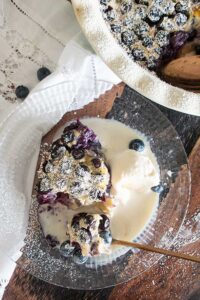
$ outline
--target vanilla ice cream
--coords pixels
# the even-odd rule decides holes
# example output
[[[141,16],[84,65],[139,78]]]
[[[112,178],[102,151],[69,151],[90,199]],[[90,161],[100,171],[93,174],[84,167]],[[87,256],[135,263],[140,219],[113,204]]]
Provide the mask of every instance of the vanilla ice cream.
[[[111,214],[111,230],[114,238],[130,241],[137,237],[145,228],[152,218],[156,211],[158,204],[159,195],[151,190],[150,188],[159,184],[159,168],[155,157],[151,150],[148,142],[143,135],[127,126],[117,121],[97,118],[82,119],[81,122],[83,123],[93,130],[98,137],[104,151],[107,160],[111,168],[112,182],[112,194],[116,205]],[[145,145],[144,151],[140,152],[129,149],[129,142],[134,139],[142,139]]]

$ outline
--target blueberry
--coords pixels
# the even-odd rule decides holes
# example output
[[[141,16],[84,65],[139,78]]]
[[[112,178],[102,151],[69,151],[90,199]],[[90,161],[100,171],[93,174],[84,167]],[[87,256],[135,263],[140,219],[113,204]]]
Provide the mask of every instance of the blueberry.
[[[89,198],[92,200],[96,200],[98,196],[98,191],[95,189],[91,189],[89,193]]]
[[[95,183],[98,184],[99,183],[100,184],[103,180],[104,176],[100,173],[93,175],[93,178],[92,178]]]
[[[90,150],[93,150],[95,152],[99,152],[100,151],[102,147],[99,141],[94,141],[90,143]]]
[[[170,43],[169,47],[172,48],[173,48],[173,50],[177,51],[183,46],[190,36],[191,35],[187,32],[183,31],[180,31],[173,33],[173,35],[171,35],[170,39]]]
[[[60,147],[62,145],[59,139],[57,140],[52,143],[51,149],[54,150],[56,148]]]
[[[56,237],[51,236],[53,235],[47,234],[49,235],[45,235],[47,236],[45,237],[48,243],[52,248],[56,247],[59,243],[59,242],[56,238]]]
[[[159,21],[161,17],[163,14],[161,10],[157,7],[156,6],[152,6],[149,11],[148,13],[148,17],[150,21],[154,23]]]
[[[71,255],[72,255],[72,254],[74,250],[74,246],[72,244],[71,245],[69,240],[68,240],[64,242],[63,242],[60,247],[60,252],[63,256],[67,257]]]
[[[146,22],[143,21],[141,22],[135,26],[134,30],[136,34],[140,37],[142,37],[146,36],[148,32],[150,27],[149,26]]]
[[[133,33],[129,31],[126,31],[121,34],[121,39],[124,44],[128,46],[132,44],[134,39]]]
[[[72,122],[67,126],[64,128],[63,132],[64,134],[68,132],[70,130],[71,131],[72,130],[76,130],[74,129],[78,130],[80,126],[80,122],[78,121],[74,121]]]
[[[155,70],[157,68],[158,64],[158,59],[153,56],[149,56],[147,63],[147,68],[148,66],[149,70]]]
[[[43,170],[45,173],[49,173],[53,172],[54,168],[53,164],[49,161],[45,161],[43,165]]]
[[[124,14],[130,11],[132,7],[131,1],[126,2],[128,1],[123,1],[123,3],[121,5],[121,13]]]
[[[82,149],[74,149],[72,150],[72,154],[74,158],[74,159],[78,160],[83,158],[84,156],[84,150]]]
[[[136,7],[134,16],[136,17],[134,18],[143,19],[145,18],[147,13],[146,11],[146,9],[147,11],[146,6],[144,6],[140,5]]]
[[[110,220],[109,219],[106,215],[102,214],[101,216],[102,220],[101,218],[99,225],[99,229],[103,231],[109,228],[110,224]]]
[[[84,219],[87,215],[87,213],[81,213],[74,215],[74,216],[72,220],[71,225],[75,230],[78,229],[79,229],[79,223],[82,217]]]
[[[121,26],[116,24],[111,24],[110,26],[112,31],[116,33],[120,33],[121,31]]]
[[[159,27],[167,31],[172,31],[175,25],[173,19],[169,19],[168,17],[164,17],[162,21],[159,25]]]
[[[85,165],[81,163],[80,166],[83,171],[84,169],[84,172],[89,172],[89,168]]]
[[[71,225],[74,230],[78,230],[79,228],[80,216],[79,215],[75,215],[72,220]]]
[[[39,190],[42,192],[49,192],[51,189],[50,182],[49,178],[45,177],[40,181],[39,188]]]
[[[81,247],[79,243],[74,241],[72,241],[72,246],[73,246],[75,250],[81,249]]]
[[[64,144],[66,143],[67,144],[73,141],[74,139],[74,135],[73,131],[70,131],[66,132],[66,133],[62,135],[62,140]]]
[[[73,260],[76,264],[83,264],[87,261],[88,257],[84,256],[82,256],[82,254],[81,249],[78,249],[74,251]]]
[[[22,85],[21,85],[17,87],[15,91],[16,96],[21,99],[23,99],[27,97],[29,93],[29,89],[26,87]]]
[[[52,158],[60,157],[64,155],[63,154],[66,152],[66,148],[63,144],[62,145],[60,140],[56,140],[56,141],[52,143],[51,150],[51,154]]]
[[[144,46],[150,48],[153,46],[153,41],[151,37],[147,36],[145,36],[142,40],[143,47]]]
[[[111,6],[107,6],[109,7],[105,10],[104,11],[105,15],[106,13],[106,17],[109,21],[113,21],[115,18],[115,13],[112,7]]]
[[[179,12],[187,14],[188,9],[188,5],[187,4],[183,4],[179,2],[175,5],[175,8],[176,12]]]
[[[78,181],[73,182],[70,186],[70,188],[71,194],[76,195],[78,195],[82,193],[83,192],[83,188],[81,187],[81,183]]]
[[[164,189],[162,185],[159,185],[151,187],[151,190],[157,193],[159,193],[163,192]]]
[[[145,146],[143,141],[139,139],[133,139],[129,144],[129,149],[132,149],[136,151],[141,152],[143,151]]]
[[[101,166],[101,160],[99,158],[96,158],[92,159],[92,162],[95,168],[100,168]]]
[[[85,223],[89,226],[86,228],[91,229],[89,228],[94,229],[95,229],[96,221],[93,216],[88,214],[85,218]]]
[[[162,51],[160,47],[155,47],[154,50],[155,53],[160,56]]]
[[[183,26],[187,21],[187,19],[188,19],[186,15],[182,13],[178,13],[178,15],[177,13],[174,19],[175,23],[179,26]]]
[[[76,216],[79,216],[79,218],[85,218],[87,215],[87,213],[83,212],[81,213],[80,213]]]
[[[64,146],[60,145],[55,145],[57,146],[53,146],[51,152],[51,156],[53,159],[56,158],[62,157],[65,153],[66,152],[66,148]]]
[[[200,45],[196,45],[195,47],[195,51],[197,55],[200,55]]]
[[[94,219],[94,217],[92,215],[88,214],[85,216],[85,220],[88,225],[91,225],[93,223]]]
[[[89,230],[84,228],[80,228],[80,230],[78,230],[77,234],[79,239],[81,243],[84,243],[89,244],[91,242],[92,238],[92,236]]]
[[[52,73],[50,71],[49,69],[45,67],[40,67],[42,68],[38,69],[37,73],[37,77],[40,82],[42,80]]]
[[[58,181],[57,179],[56,186],[58,190],[63,190],[65,187],[66,189],[67,183],[68,182],[64,179],[59,179]]]
[[[159,31],[158,31],[155,37],[156,40],[159,45],[160,46],[162,47],[169,43],[169,36],[168,32],[161,30]]]
[[[69,174],[70,172],[71,174],[71,163],[68,159],[68,161],[63,161],[60,167],[60,172],[65,175]]]
[[[132,50],[132,55],[135,60],[137,61],[141,61],[145,60],[145,55],[143,49],[135,48]]]
[[[131,17],[126,17],[123,21],[123,25],[125,26],[129,26],[127,25],[133,24],[133,18]]]
[[[110,231],[101,231],[100,234],[99,234],[102,239],[104,239],[104,242],[107,244],[111,244],[112,240],[112,236]]]
[[[82,164],[78,166],[77,167],[75,171],[76,175],[81,177],[85,177],[83,176],[87,175],[85,174],[89,172],[89,168],[83,164]]]
[[[170,0],[166,1],[162,7],[163,13],[166,15],[173,15],[174,13],[174,7],[175,3],[174,5],[173,1],[168,1]]]

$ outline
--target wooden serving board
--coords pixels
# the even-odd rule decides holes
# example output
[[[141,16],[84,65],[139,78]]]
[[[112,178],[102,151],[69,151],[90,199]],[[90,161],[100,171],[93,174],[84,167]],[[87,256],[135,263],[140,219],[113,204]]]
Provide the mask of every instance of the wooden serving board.
[[[4,294],[3,300],[77,300],[83,299],[88,300],[107,300],[155,300],[159,299],[166,300],[200,300],[200,264],[178,260],[174,258],[164,258],[156,265],[146,272],[134,279],[126,283],[113,288],[94,291],[82,291],[66,289],[54,286],[35,278],[19,268],[16,269]],[[200,255],[200,137],[190,155],[189,159],[192,175],[192,195],[186,219],[184,223],[183,230],[180,232],[177,244],[177,251],[183,251],[189,254]],[[189,116],[160,107],[165,114],[173,121],[177,128],[188,151],[192,146],[193,142],[200,136],[200,118]],[[132,97],[141,97],[127,87],[122,97],[129,97],[131,102]]]

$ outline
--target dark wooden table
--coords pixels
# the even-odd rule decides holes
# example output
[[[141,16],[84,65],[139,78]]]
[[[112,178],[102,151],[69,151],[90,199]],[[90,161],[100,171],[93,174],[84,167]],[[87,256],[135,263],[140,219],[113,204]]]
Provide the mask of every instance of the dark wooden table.
[[[198,264],[194,265],[186,262],[184,266],[185,273],[182,272],[183,268],[180,264],[173,259],[162,259],[158,265],[152,268],[142,275],[126,284],[123,284],[117,287],[93,291],[82,291],[66,289],[50,285],[35,278],[18,269],[13,276],[3,298],[5,300],[21,300],[25,299],[30,300],[63,300],[69,299],[78,300],[83,299],[88,300],[92,299],[113,300],[123,299],[138,300],[156,300],[162,298],[162,300],[172,300],[176,299],[185,300],[200,300],[200,267]],[[156,105],[165,115],[172,122],[181,138],[187,154],[189,155],[200,135],[200,117],[191,116],[170,110],[159,105]],[[130,97],[141,97],[140,95],[132,91],[130,88],[126,87],[122,96],[122,98]],[[194,247],[200,247],[200,244],[195,244]],[[200,160],[199,162],[199,171],[200,169]],[[195,209],[197,205],[194,203]]]

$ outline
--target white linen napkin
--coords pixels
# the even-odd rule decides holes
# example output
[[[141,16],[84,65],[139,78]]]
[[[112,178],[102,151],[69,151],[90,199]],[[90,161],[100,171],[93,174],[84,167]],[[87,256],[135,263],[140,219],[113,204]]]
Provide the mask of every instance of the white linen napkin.
[[[80,93],[78,98],[78,100],[71,104],[70,109],[77,109],[88,103],[102,94],[108,89],[109,89],[115,84],[119,83],[120,79],[106,66],[98,56],[94,54],[89,45],[82,34],[80,33],[75,36],[73,40],[69,41],[64,49],[58,62],[57,68],[55,72],[35,87],[29,97],[24,101],[28,103],[31,98],[31,94],[57,84],[66,82],[66,80],[73,80],[82,84],[82,79],[87,79],[85,88],[92,86],[94,93],[90,95],[90,99],[82,99]],[[11,241],[7,241],[1,237],[1,229],[0,231],[0,299],[4,292],[4,290],[16,266],[15,262],[20,255],[19,249],[13,253],[11,259],[10,259],[5,255],[6,243],[12,244]],[[2,99],[0,102],[0,125],[4,124],[5,128],[8,119],[11,119],[14,115],[17,108],[20,108],[19,103],[11,104]],[[3,130],[1,125],[0,132]],[[105,85],[101,83],[105,81]],[[0,220],[0,228],[1,226],[1,218]],[[75,26],[79,26],[76,23]]]

